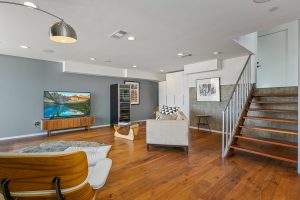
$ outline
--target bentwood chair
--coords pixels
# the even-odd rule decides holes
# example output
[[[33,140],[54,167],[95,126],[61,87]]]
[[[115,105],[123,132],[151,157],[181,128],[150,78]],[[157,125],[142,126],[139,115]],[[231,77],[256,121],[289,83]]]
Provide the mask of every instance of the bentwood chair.
[[[88,166],[86,153],[82,152],[63,152],[57,153],[35,154],[5,153],[0,153],[0,169],[1,191],[2,194],[6,200],[42,200],[90,200],[94,198],[97,190],[104,185],[112,163],[110,159],[106,158],[100,161],[90,170]]]

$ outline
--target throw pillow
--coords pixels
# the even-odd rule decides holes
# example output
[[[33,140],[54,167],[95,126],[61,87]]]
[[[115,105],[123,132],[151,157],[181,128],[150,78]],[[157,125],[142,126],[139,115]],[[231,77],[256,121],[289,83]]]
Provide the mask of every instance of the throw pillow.
[[[156,120],[176,120],[177,116],[176,114],[164,114],[160,112],[157,112],[156,115]]]
[[[181,111],[177,111],[176,115],[177,115],[176,121],[177,120],[186,120],[187,119],[183,112]]]
[[[161,113],[169,115],[175,113],[179,110],[179,107],[171,107],[163,105],[162,110],[161,108]]]

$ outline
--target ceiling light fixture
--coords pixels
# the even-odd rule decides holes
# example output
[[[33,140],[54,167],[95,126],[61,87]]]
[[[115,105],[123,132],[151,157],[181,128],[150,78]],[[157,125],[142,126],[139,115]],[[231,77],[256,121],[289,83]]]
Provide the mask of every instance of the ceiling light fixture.
[[[254,3],[265,3],[270,1],[272,0],[253,0]]]
[[[93,57],[90,58],[91,61],[95,61],[97,59]]]
[[[30,48],[28,46],[24,45],[20,45],[20,48],[26,49]]]
[[[162,70],[161,68],[160,72],[164,72],[163,68]]]
[[[54,23],[50,28],[49,35],[50,40],[60,43],[73,43],[77,41],[77,35],[75,30],[61,18],[47,11],[43,10],[39,8],[34,4],[30,2],[27,2],[27,5],[23,4],[12,2],[4,1],[0,1],[0,3],[13,5],[26,7],[27,8],[29,7],[35,10],[42,12],[55,18],[59,19],[59,22]]]
[[[131,36],[129,36],[128,39],[130,41],[134,41],[135,39],[135,37]]]
[[[218,55],[222,53],[221,52],[215,51],[213,53],[214,55]]]
[[[135,65],[131,66],[134,68],[137,68],[137,66]]]
[[[192,54],[178,53],[177,56],[181,58],[189,57],[193,55]]]
[[[39,7],[35,4],[31,2],[27,1],[26,0],[23,4],[26,6],[30,8],[34,8],[35,9]]]

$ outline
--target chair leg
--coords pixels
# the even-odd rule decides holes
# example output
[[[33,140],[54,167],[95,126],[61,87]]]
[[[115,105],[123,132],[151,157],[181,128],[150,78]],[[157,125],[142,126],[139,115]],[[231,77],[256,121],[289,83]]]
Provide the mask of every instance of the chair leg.
[[[150,144],[147,144],[147,151],[151,150],[150,149]]]
[[[189,147],[187,145],[186,147],[184,147],[186,155],[187,154],[189,154]]]

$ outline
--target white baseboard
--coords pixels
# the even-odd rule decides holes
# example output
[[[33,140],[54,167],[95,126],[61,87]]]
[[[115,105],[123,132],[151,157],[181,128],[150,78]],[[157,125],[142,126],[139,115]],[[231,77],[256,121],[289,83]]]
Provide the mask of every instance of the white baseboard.
[[[199,130],[206,131],[210,131],[216,133],[222,134],[222,131],[216,130],[211,129],[211,130],[204,128],[199,128]],[[188,128],[194,129],[198,129],[198,127],[191,126]]]
[[[36,133],[24,135],[14,136],[8,137],[4,137],[0,138],[0,141],[2,141],[14,139],[20,139],[30,137],[34,137],[38,136],[47,135],[47,132],[39,132],[41,133]]]

